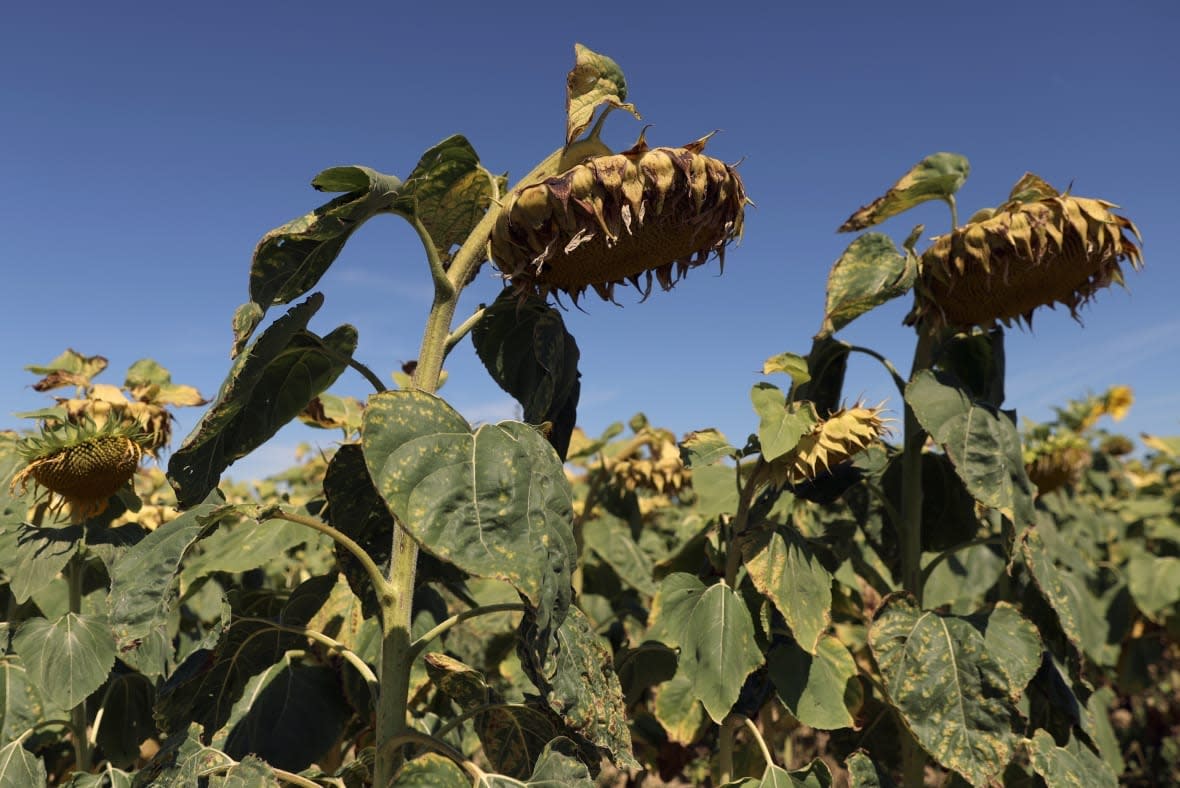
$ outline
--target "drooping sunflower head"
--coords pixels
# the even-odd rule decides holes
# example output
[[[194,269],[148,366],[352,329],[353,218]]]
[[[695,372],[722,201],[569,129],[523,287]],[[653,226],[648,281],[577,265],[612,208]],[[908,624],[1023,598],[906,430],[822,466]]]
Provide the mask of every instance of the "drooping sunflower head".
[[[63,407],[70,422],[81,425],[89,423],[101,428],[112,421],[122,424],[129,433],[138,432],[140,445],[149,456],[154,458],[170,443],[172,415],[161,405],[148,401],[129,400],[118,387],[104,384],[95,384],[84,398],[59,399],[59,404]]]
[[[1142,266],[1141,251],[1127,233],[1139,239],[1139,232],[1131,220],[1112,212],[1113,203],[1061,193],[1030,172],[1015,185],[1008,201],[998,208],[979,212],[966,224],[936,239],[921,257],[920,277],[915,290],[915,306],[906,323],[924,322],[932,328],[947,326],[962,328],[1023,320],[1030,324],[1036,308],[1061,303],[1069,308],[1072,316],[1101,289],[1113,283],[1124,283],[1120,263],[1127,260],[1135,270]]]
[[[45,428],[39,434],[23,439],[18,448],[27,464],[13,477],[11,488],[25,491],[30,480],[48,492],[52,499],[50,510],[56,512],[67,508],[72,522],[81,522],[106,510],[109,499],[132,478],[144,453],[141,433],[118,420],[110,419],[105,424],[60,422]]]
[[[1027,441],[1023,452],[1026,471],[1031,481],[1038,486],[1038,495],[1044,495],[1059,489],[1077,484],[1092,462],[1092,454],[1089,442],[1082,436],[1070,430],[1063,430],[1047,435],[1036,435]]]
[[[613,288],[628,281],[647,296],[654,278],[666,291],[691,268],[702,264],[715,254],[723,263],[726,246],[741,235],[747,199],[742,181],[732,166],[702,154],[708,137],[678,148],[649,148],[643,138],[631,149],[619,154],[591,156],[554,177],[520,188],[508,196],[491,236],[491,257],[519,292],[566,292],[575,301],[589,287],[606,300],[613,300]]]
[[[629,444],[623,454],[609,460],[608,467],[615,481],[629,491],[646,490],[665,495],[675,495],[680,493],[690,480],[690,471],[685,466],[673,434],[666,430],[645,426]]]
[[[859,404],[852,407],[839,410],[828,418],[818,421],[809,433],[804,434],[794,449],[772,463],[772,471],[776,482],[797,484],[813,480],[848,461],[880,440],[887,430],[882,414],[883,406],[869,407]]]

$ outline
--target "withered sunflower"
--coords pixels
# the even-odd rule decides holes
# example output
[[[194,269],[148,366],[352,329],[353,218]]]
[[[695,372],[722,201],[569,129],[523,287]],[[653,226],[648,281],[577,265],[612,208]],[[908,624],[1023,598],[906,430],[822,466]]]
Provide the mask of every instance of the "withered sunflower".
[[[1038,487],[1038,495],[1044,495],[1059,489],[1077,484],[1092,462],[1092,453],[1088,440],[1071,431],[1052,434],[1039,440],[1030,440],[1024,451],[1025,468],[1030,480]]]
[[[794,449],[771,463],[771,469],[775,482],[797,484],[812,480],[849,460],[879,440],[886,431],[885,420],[881,418],[882,407],[866,407],[859,404],[850,408],[845,408],[818,422],[813,429],[802,437]]]
[[[520,188],[509,195],[491,235],[491,255],[497,266],[519,292],[565,292],[575,301],[589,286],[605,300],[613,300],[614,286],[629,281],[647,297],[654,277],[665,291],[687,272],[716,254],[723,266],[725,247],[741,234],[747,197],[741,180],[733,167],[703,154],[708,137],[678,148],[649,148],[642,136],[633,149],[617,154],[592,156],[555,177]]]
[[[1120,262],[1126,260],[1137,270],[1143,264],[1139,247],[1124,233],[1128,231],[1141,241],[1137,228],[1128,218],[1113,213],[1114,203],[1060,193],[1040,178],[1028,172],[1014,187],[1007,202],[998,208],[981,211],[966,224],[939,238],[922,255],[914,309],[907,318],[907,323],[924,322],[932,328],[986,326],[998,321],[1010,326],[1012,320],[1030,322],[1037,307],[1064,304],[1076,319],[1078,308],[1090,300],[1097,291],[1114,283],[1124,283]]]
[[[18,449],[27,463],[14,477],[11,484],[13,490],[25,491],[30,480],[56,498],[49,508],[52,513],[68,509],[72,523],[81,522],[106,510],[109,499],[132,478],[144,453],[139,441],[140,435],[127,425],[112,419],[97,428],[92,421],[84,424],[60,423],[20,442]]]

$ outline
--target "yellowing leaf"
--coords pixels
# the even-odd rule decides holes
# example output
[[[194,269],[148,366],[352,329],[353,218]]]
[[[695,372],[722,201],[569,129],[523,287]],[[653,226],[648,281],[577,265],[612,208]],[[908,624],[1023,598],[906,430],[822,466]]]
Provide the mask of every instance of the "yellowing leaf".
[[[955,194],[965,181],[970,171],[968,160],[961,155],[943,152],[928,156],[913,167],[883,195],[858,210],[839,228],[840,232],[858,231],[877,224],[928,200],[945,199]]]
[[[622,71],[613,59],[595,52],[580,44],[575,44],[575,67],[568,73],[566,106],[567,116],[567,127],[566,144],[570,144],[588,127],[595,111],[603,104],[628,111],[637,118],[641,118],[633,104],[624,103],[627,95],[626,81]]]

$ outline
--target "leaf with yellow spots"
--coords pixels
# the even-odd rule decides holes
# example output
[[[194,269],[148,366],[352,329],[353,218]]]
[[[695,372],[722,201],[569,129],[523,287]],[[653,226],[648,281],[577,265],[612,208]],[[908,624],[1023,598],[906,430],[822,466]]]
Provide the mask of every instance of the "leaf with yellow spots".
[[[556,628],[564,617],[571,598],[570,574],[577,555],[572,530],[572,493],[558,457],[538,430],[517,421],[481,425],[474,433],[465,419],[442,399],[420,391],[391,391],[372,396],[363,418],[362,443],[366,464],[376,487],[392,513],[425,550],[474,576],[501,579],[511,584],[534,606],[542,629]]]
[[[1010,682],[1001,665],[990,652],[984,637],[967,619],[920,610],[911,595],[900,593],[890,595],[874,618],[869,634],[869,643],[880,670],[890,701],[924,750],[944,766],[957,772],[973,785],[988,785],[997,779],[1013,755],[1013,730],[1019,722],[1019,714],[1010,696]]]

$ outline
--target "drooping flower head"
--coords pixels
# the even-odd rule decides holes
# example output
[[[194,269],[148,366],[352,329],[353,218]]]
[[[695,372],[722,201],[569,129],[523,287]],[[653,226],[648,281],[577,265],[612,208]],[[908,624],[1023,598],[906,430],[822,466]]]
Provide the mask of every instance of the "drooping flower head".
[[[1135,270],[1142,266],[1141,250],[1126,233],[1140,237],[1133,222],[1110,211],[1117,206],[1104,200],[1076,197],[1061,193],[1030,172],[1014,186],[1008,201],[998,208],[981,211],[951,233],[936,238],[931,247],[923,253],[914,309],[907,319],[908,323],[924,322],[933,328],[948,326],[962,328],[1023,320],[1030,324],[1036,308],[1063,303],[1073,315],[1101,289],[1113,283],[1124,283],[1120,263],[1127,260]]]
[[[628,281],[647,296],[654,277],[665,291],[687,272],[715,255],[723,262],[726,246],[741,235],[747,197],[741,180],[732,166],[702,154],[708,137],[678,148],[649,148],[642,137],[632,149],[619,154],[592,156],[552,178],[520,188],[508,196],[491,236],[492,259],[518,291],[545,294],[564,291],[575,301],[589,287],[604,299],[613,300],[614,286]]]

